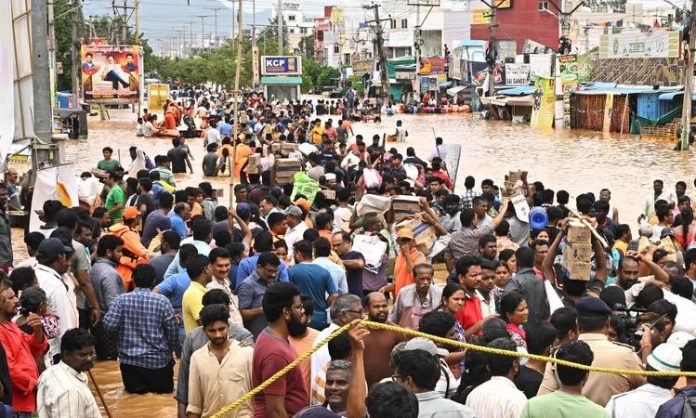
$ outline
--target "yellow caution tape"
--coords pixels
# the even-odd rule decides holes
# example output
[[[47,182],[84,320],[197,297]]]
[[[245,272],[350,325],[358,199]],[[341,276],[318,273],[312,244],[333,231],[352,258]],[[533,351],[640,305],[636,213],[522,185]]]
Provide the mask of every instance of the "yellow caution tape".
[[[593,372],[627,375],[633,375],[667,377],[696,377],[696,372],[690,372],[678,371],[672,372],[637,370],[633,370],[614,368],[595,367],[571,362],[551,357],[505,350],[461,342],[424,333],[419,331],[392,325],[365,320],[359,322],[367,328],[380,329],[400,333],[414,337],[422,337],[441,344],[498,355],[528,358]],[[330,341],[350,328],[350,324],[347,324],[333,332],[310,350],[297,357],[294,361],[276,373],[264,382],[247,393],[232,403],[227,405],[210,418],[222,418],[225,414],[239,406],[285,375],[313,354]]]

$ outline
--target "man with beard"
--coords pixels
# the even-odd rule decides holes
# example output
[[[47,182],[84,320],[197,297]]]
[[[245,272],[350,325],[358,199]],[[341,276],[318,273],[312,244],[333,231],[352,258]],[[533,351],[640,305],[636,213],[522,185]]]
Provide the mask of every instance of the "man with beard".
[[[124,241],[115,235],[106,235],[99,240],[97,251],[97,259],[93,267],[90,271],[90,276],[101,313],[105,315],[116,298],[126,291],[121,277],[115,268],[121,258]],[[92,332],[96,340],[95,348],[98,360],[115,360],[117,356],[116,342],[118,337],[117,333],[105,331],[100,318],[99,322],[92,327]]]
[[[40,317],[33,313],[28,315],[26,324],[33,328],[33,333],[30,335],[22,331],[12,320],[17,314],[18,308],[18,299],[12,288],[12,284],[8,279],[0,280],[0,340],[5,352],[11,382],[12,400],[12,407],[17,417],[30,417],[36,410],[35,390],[37,386],[39,375],[36,364],[35,357],[43,355],[48,344],[44,335]]]
[[[452,233],[461,230],[462,226],[460,218],[460,212],[459,208],[460,204],[460,199],[458,195],[454,194],[448,194],[444,201],[444,215],[440,216],[440,222],[447,231],[448,233]]]
[[[244,327],[250,331],[256,339],[268,323],[265,317],[262,305],[263,297],[268,288],[276,282],[280,261],[277,255],[272,252],[261,253],[256,264],[256,269],[250,276],[243,280],[238,290],[240,312],[244,322]]]
[[[305,330],[299,337],[290,336],[289,339],[290,344],[296,351],[300,355],[310,350],[319,334],[317,330],[309,327],[314,311],[314,305],[310,296],[306,295],[301,295],[301,302],[303,306],[304,312],[302,316],[302,322],[305,326]],[[311,369],[311,359],[309,358],[300,363],[299,367],[302,371],[302,373],[308,388],[312,386],[310,385]]]
[[[39,416],[49,418],[69,417],[82,418],[94,418],[101,417],[101,413],[88,384],[88,379],[85,373],[93,367],[94,349],[94,338],[84,329],[72,329],[65,332],[61,342],[61,349],[62,359],[58,364],[47,369],[39,379],[37,396]]]
[[[208,344],[194,352],[191,357],[187,413],[189,418],[209,416],[242,396],[251,389],[253,348],[246,346],[241,346],[239,342],[229,338],[228,324],[230,316],[227,306],[220,304],[213,304],[203,308],[200,315],[203,330],[209,340]],[[238,417],[249,416],[252,412],[252,400],[248,400],[229,413],[229,417]]]
[[[383,360],[389,357],[395,345],[406,340],[405,335],[381,329],[371,329],[369,334],[365,339],[365,372],[367,385],[369,387],[385,378],[391,376],[393,371],[388,362]],[[388,303],[384,295],[379,292],[372,292],[365,297],[364,306],[367,311],[368,320],[375,322],[395,325],[388,318],[389,312]]]
[[[269,324],[260,334],[257,340],[253,355],[252,387],[256,387],[295,360],[297,354],[288,341],[289,336],[301,336],[304,332],[304,325],[302,321],[303,308],[300,297],[300,290],[292,283],[276,283],[267,290],[263,297],[262,307]],[[300,369],[294,368],[254,397],[253,414],[256,418],[293,416],[309,403],[308,391]]]

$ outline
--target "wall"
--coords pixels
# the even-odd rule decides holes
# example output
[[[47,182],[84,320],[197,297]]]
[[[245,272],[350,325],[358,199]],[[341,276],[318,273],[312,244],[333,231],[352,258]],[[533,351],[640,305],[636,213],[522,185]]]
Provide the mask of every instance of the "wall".
[[[678,58],[647,58],[641,59],[626,58],[622,59],[613,59],[597,60],[594,70],[594,80],[633,85],[650,85],[675,86],[683,84],[684,71],[683,67]]]
[[[532,40],[552,48],[557,49],[559,36],[559,23],[555,11],[538,11],[538,0],[512,0],[512,7],[508,9],[499,9],[497,13],[498,23],[499,23],[497,37],[502,40],[517,40],[517,53],[521,53],[526,39]],[[488,24],[471,24],[471,39],[482,40],[489,40]]]

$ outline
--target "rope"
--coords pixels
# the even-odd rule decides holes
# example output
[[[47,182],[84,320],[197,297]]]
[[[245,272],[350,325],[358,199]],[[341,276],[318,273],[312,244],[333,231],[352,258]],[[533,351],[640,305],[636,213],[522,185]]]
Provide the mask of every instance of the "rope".
[[[337,329],[311,349],[299,356],[292,362],[282,369],[277,372],[272,376],[261,384],[245,394],[234,402],[225,406],[209,418],[222,418],[230,411],[238,407],[254,396],[259,393],[289,372],[333,339],[342,334],[350,328],[350,324],[347,324]]]
[[[393,325],[364,320],[360,323],[367,328],[384,330],[427,339],[440,344],[504,356],[521,357],[547,362],[592,372],[627,375],[653,376],[660,377],[678,377],[683,376],[696,378],[696,372],[676,371],[672,372],[637,370],[588,366],[551,357],[505,350],[461,342],[428,334],[418,331]],[[293,362],[277,372],[267,380],[232,403],[227,405],[210,418],[223,418],[225,414],[239,406],[285,375],[329,342],[350,328],[350,324],[346,324],[333,332],[310,350],[297,357]]]

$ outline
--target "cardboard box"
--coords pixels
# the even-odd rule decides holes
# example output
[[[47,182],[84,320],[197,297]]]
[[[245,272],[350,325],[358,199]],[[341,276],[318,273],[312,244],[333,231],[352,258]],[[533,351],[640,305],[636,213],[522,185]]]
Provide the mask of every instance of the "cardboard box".
[[[331,200],[336,200],[336,191],[332,189],[321,189],[323,190],[319,190],[322,192],[326,199]]]
[[[293,143],[282,142],[280,145],[280,151],[281,155],[288,157],[291,153],[296,152],[299,150],[299,144]]]
[[[570,264],[566,265],[568,272],[570,280],[576,280],[589,281],[591,274],[591,263],[579,262],[575,262]]]
[[[428,255],[436,242],[438,237],[435,229],[433,226],[418,219],[410,219],[401,222],[396,225],[396,231],[402,228],[408,228],[413,231],[415,240],[419,250],[424,254]]]
[[[563,250],[563,253],[566,266],[570,265],[574,263],[590,263],[592,258],[593,252],[592,244],[585,244],[573,243],[567,242]]]
[[[395,222],[399,222],[405,219],[409,216],[421,212],[420,203],[420,198],[415,196],[407,196],[401,195],[395,197],[392,201],[392,209],[394,213]]]
[[[568,242],[575,243],[590,244],[591,240],[591,232],[589,227],[582,223],[578,220],[569,220],[567,238]]]
[[[302,169],[301,163],[299,159],[281,159],[276,159],[275,176],[276,184],[282,185],[289,184],[293,182],[295,173],[300,172]]]
[[[247,173],[250,174],[259,174],[260,170],[260,165],[261,155],[259,154],[251,154],[248,158],[247,169]]]

